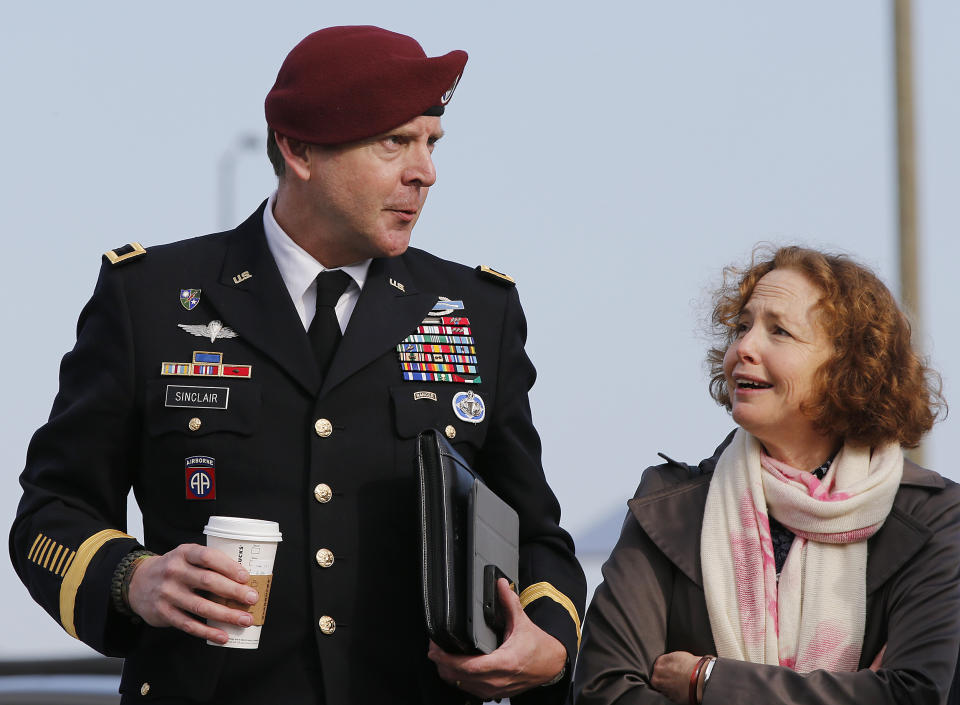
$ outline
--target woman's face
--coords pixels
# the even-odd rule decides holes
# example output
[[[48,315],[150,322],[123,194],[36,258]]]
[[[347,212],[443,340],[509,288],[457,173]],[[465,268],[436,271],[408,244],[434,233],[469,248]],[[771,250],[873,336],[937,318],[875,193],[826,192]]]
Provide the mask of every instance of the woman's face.
[[[731,399],[733,418],[740,426],[757,437],[774,457],[789,457],[797,454],[789,450],[815,436],[819,436],[810,420],[800,411],[803,404],[814,400],[815,373],[833,352],[833,347],[820,325],[817,304],[822,293],[800,273],[789,269],[775,269],[760,279],[737,320],[737,334],[724,356],[724,371]]]

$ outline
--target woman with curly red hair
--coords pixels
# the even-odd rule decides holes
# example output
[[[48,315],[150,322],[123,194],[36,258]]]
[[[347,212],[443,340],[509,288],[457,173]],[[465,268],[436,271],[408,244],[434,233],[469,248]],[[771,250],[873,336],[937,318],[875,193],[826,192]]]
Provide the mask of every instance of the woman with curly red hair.
[[[903,458],[902,447],[915,447],[945,407],[938,377],[911,348],[909,323],[886,287],[871,271],[847,257],[786,246],[769,253],[757,252],[750,267],[726,270],[725,284],[714,296],[713,325],[719,344],[708,352],[711,396],[730,411],[738,427],[710,458],[693,467],[672,460],[646,470],[587,617],[574,687],[576,703],[677,703],[681,705],[776,702],[838,704],[944,703],[960,644],[960,486]]]

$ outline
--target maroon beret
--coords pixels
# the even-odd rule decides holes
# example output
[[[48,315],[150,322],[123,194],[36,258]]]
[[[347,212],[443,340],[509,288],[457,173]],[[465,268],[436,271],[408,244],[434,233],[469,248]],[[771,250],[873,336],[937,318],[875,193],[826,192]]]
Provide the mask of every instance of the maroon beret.
[[[372,26],[342,26],[323,29],[310,34],[291,50],[281,66],[275,83],[264,101],[267,124],[278,133],[306,142],[329,145],[346,143],[383,133],[424,114],[439,115],[451,97],[467,60],[466,52],[457,50],[440,57],[428,58],[419,43],[410,37]]]

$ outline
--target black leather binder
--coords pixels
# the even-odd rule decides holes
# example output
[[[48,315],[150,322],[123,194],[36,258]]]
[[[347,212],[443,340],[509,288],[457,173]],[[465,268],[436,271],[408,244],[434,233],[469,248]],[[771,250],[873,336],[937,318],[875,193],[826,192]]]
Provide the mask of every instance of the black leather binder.
[[[432,639],[445,650],[460,653],[491,653],[502,640],[503,625],[496,599],[496,579],[504,576],[515,587],[518,574],[519,519],[516,512],[486,486],[440,432],[432,429],[419,434],[417,441],[417,454],[422,552],[421,568],[423,604],[427,629]]]

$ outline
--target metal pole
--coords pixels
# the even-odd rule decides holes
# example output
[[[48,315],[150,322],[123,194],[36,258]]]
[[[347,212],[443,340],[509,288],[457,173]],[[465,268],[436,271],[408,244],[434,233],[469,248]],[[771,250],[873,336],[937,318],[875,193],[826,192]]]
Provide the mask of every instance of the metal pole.
[[[235,210],[234,198],[237,160],[240,153],[244,151],[255,151],[263,147],[260,136],[250,133],[240,134],[235,140],[234,144],[227,148],[221,156],[218,165],[217,191],[218,195],[218,226],[222,229],[234,228]]]
[[[915,129],[914,122],[911,0],[894,0],[895,71],[898,178],[899,249],[900,261],[900,296],[902,304],[911,319],[913,330],[913,346],[922,356],[924,345],[924,332],[919,282],[919,235],[917,222]],[[919,464],[923,464],[923,450],[922,446],[911,452],[911,458]]]

